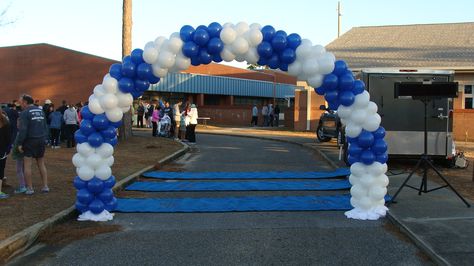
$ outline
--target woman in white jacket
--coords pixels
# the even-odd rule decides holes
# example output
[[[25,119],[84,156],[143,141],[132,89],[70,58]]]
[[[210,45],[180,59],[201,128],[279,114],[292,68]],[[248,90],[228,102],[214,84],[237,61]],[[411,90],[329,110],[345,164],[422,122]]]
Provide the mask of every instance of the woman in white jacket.
[[[195,104],[192,104],[190,109],[187,113],[186,120],[187,123],[189,121],[186,126],[186,138],[189,142],[191,144],[195,144],[196,140],[195,133],[195,129],[198,123],[197,121],[198,117],[198,112],[197,108]]]

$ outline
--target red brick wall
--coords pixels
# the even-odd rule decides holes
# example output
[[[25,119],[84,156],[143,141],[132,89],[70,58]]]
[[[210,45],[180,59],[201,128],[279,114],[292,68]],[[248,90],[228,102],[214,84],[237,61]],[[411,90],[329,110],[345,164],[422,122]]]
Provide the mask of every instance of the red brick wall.
[[[295,92],[294,120],[294,129],[298,131],[305,131],[307,128],[307,95],[308,91],[301,91],[299,90]],[[325,111],[319,110],[320,105],[324,105],[325,101],[323,97],[315,93],[313,89],[310,89],[311,97],[311,104],[310,109],[311,113],[310,118],[310,131],[315,131],[316,130],[320,115]]]
[[[252,106],[202,106],[198,107],[199,117],[209,117],[212,119],[208,122],[211,124],[219,124],[239,126],[249,126],[251,121],[252,116],[251,112]],[[264,119],[260,115],[258,123],[261,125]],[[259,105],[259,112],[261,111],[261,107]]]
[[[37,44],[35,45],[30,45],[0,48],[0,83],[1,85],[0,102],[9,102],[14,99],[17,99],[21,93],[28,93],[43,103],[45,99],[50,99],[55,103],[59,104],[63,99],[73,103],[87,100],[93,89],[96,85],[102,82],[103,76],[107,73],[109,68],[115,61],[46,44]]]

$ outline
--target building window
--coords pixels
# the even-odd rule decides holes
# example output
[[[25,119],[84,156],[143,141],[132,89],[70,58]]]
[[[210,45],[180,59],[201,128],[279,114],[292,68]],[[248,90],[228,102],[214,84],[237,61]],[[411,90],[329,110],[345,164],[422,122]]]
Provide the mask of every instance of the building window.
[[[209,106],[216,106],[220,104],[220,95],[215,95],[208,94],[204,95],[204,105]]]
[[[263,98],[255,97],[254,97],[235,96],[234,97],[234,105],[253,105],[255,104],[261,106],[263,103]]]
[[[473,85],[464,85],[464,108],[467,109],[473,109]]]

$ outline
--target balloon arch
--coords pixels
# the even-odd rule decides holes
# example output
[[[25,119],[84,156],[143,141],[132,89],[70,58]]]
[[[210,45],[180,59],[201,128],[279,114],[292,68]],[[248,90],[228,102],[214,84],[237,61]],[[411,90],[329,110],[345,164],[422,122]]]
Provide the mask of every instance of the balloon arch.
[[[111,168],[114,162],[113,151],[117,141],[117,129],[121,124],[123,113],[128,112],[134,98],[138,98],[149,88],[150,84],[155,84],[168,74],[185,70],[190,66],[224,61],[229,62],[235,60],[286,71],[300,80],[304,80],[326,99],[330,109],[336,110],[346,128],[346,134],[349,145],[349,160],[351,173],[349,180],[351,184],[351,204],[354,208],[344,214],[349,218],[374,220],[384,216],[387,210],[384,199],[387,192],[388,178],[385,174],[387,170],[387,146],[384,140],[385,130],[380,126],[381,118],[377,113],[377,105],[371,101],[362,81],[356,80],[344,61],[336,61],[335,56],[320,45],[313,45],[310,40],[303,39],[296,33],[288,34],[269,25],[262,27],[256,23],[249,25],[244,22],[235,24],[227,23],[223,25],[213,22],[207,26],[201,25],[195,29],[188,25],[183,26],[180,31],[172,34],[169,38],[159,37],[147,43],[143,49],[135,49],[119,63],[112,65],[100,84],[95,87],[89,99],[89,104],[82,109],[82,121],[79,129],[75,134],[77,144],[77,152],[72,158],[77,174],[73,182],[77,190],[76,208],[81,212],[79,219],[88,220],[110,220],[114,216],[108,211],[113,211],[118,203],[112,191],[115,181]]]

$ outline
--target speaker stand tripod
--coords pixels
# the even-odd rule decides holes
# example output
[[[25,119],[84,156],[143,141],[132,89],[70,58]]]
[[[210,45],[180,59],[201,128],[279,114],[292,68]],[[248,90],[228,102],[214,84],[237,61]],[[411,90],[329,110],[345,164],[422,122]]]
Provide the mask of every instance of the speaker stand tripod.
[[[405,186],[414,189],[418,191],[418,195],[421,195],[423,193],[427,193],[447,187],[449,187],[464,203],[468,208],[470,205],[456,190],[446,179],[442,174],[433,164],[429,155],[427,151],[427,141],[428,137],[427,130],[427,105],[431,98],[425,97],[420,99],[424,104],[424,153],[422,154],[415,167],[410,173],[396,192],[391,199],[388,204],[394,203],[396,198]],[[432,169],[445,183],[445,185],[430,189],[428,189],[428,176],[427,174],[429,169]],[[419,187],[414,187],[408,184],[408,182],[420,167],[423,171],[423,176]]]

